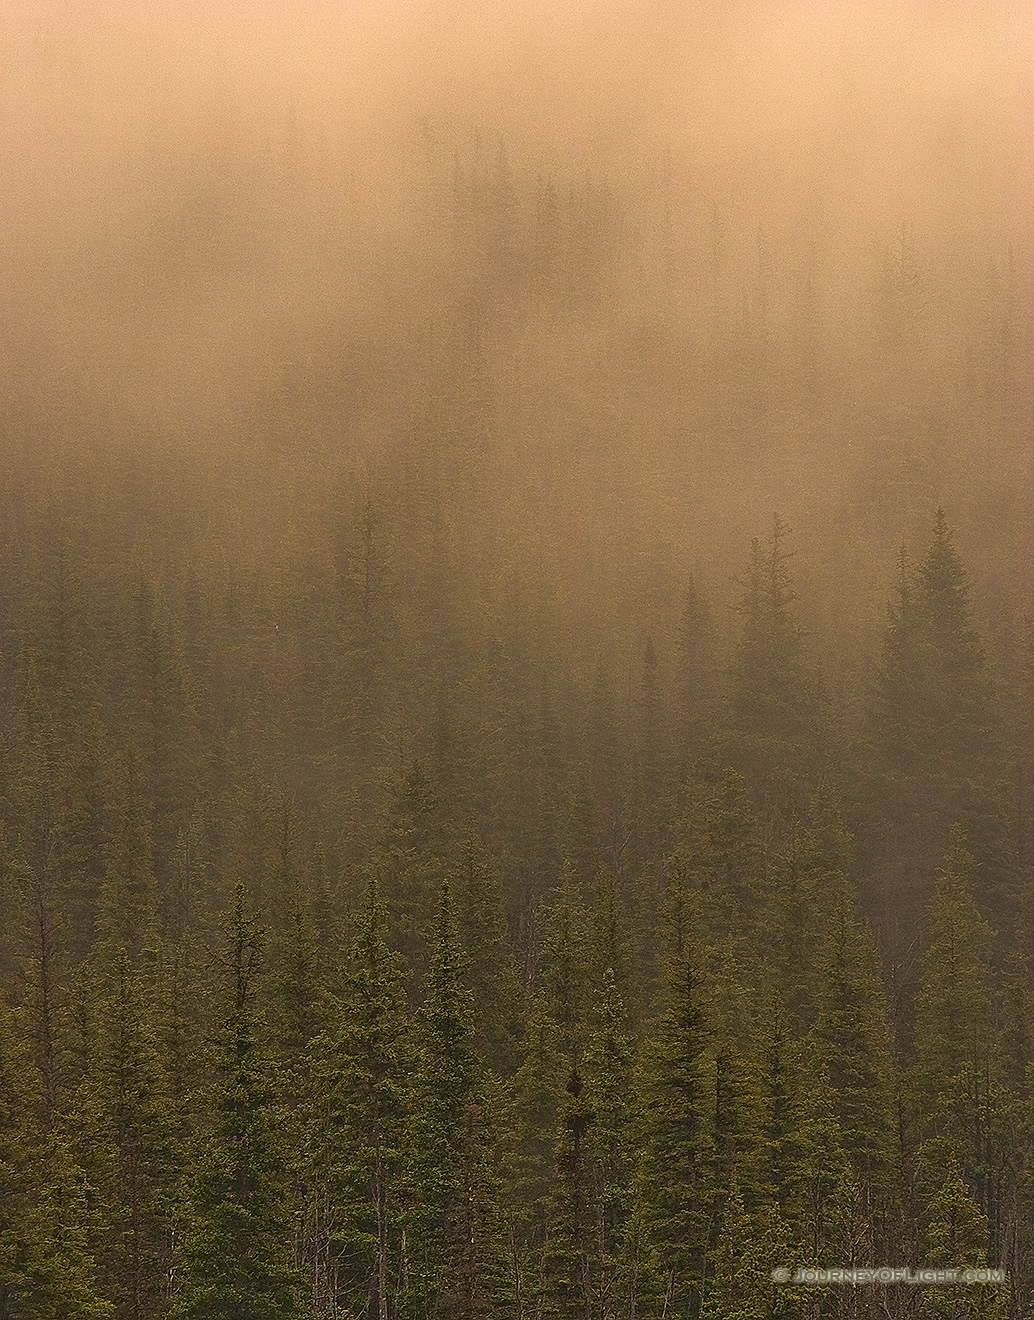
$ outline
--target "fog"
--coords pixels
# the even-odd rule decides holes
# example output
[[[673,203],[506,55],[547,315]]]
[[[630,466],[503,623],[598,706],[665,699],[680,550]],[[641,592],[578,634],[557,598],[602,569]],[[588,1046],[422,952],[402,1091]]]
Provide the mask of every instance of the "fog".
[[[1030,1092],[1034,1053],[1034,624],[1031,612],[1034,29],[1028,0],[291,0],[7,0],[0,10],[0,1129],[4,1210],[0,1312],[132,1316],[239,1314],[524,1317],[774,1314],[913,1315],[917,1292],[905,1283],[778,1295],[797,1263],[1002,1268],[1013,1285],[977,1288],[980,1314],[1034,1316]]]
[[[668,543],[683,565],[732,553],[778,506],[802,522],[835,573],[831,515],[864,524],[874,500],[882,511],[860,537],[875,554],[916,533],[940,501],[974,532],[991,504],[1010,503],[995,555],[1023,553],[1027,460],[1024,426],[1030,336],[1031,34],[1024,4],[523,4],[513,7],[400,3],[172,6],[8,3],[3,14],[3,369],[11,446],[21,452],[161,449],[232,461],[244,541],[273,448],[291,449],[296,492],[333,463],[366,473],[424,424],[454,428],[456,409],[474,405],[506,488],[552,489],[554,537],[617,517]],[[569,247],[563,297],[529,274],[549,207]],[[975,421],[966,390],[986,409]]]

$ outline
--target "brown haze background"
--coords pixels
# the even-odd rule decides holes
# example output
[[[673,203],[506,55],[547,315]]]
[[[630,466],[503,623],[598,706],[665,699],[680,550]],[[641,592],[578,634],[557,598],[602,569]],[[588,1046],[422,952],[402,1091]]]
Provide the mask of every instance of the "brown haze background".
[[[743,547],[778,507],[799,529],[802,574],[863,596],[859,627],[880,615],[883,586],[871,580],[901,538],[920,538],[938,501],[949,507],[981,586],[1015,572],[1029,545],[1029,456],[1024,427],[1031,298],[1031,31],[1025,4],[348,4],[148,5],[7,3],[3,15],[3,373],[12,447],[29,460],[72,449],[193,455],[187,502],[203,503],[214,540],[277,552],[292,515],[268,490],[288,462],[293,493],[363,485],[381,450],[418,426],[428,369],[415,345],[464,306],[471,252],[446,219],[451,161],[479,149],[490,162],[502,137],[515,179],[603,179],[615,220],[604,290],[589,308],[547,316],[535,305],[496,315],[484,332],[496,468],[480,491],[520,510],[508,532],[580,573],[600,542],[630,534],[704,573],[742,560]],[[1012,309],[1010,422],[943,443],[914,464],[912,384],[899,397],[853,378],[867,351],[880,260],[917,262],[935,311],[921,351],[938,394],[949,397],[960,343],[988,311],[988,288]],[[738,317],[767,316],[775,339],[794,343],[795,290],[809,288],[811,331],[836,378],[827,407],[770,409],[715,442],[701,375],[688,405],[670,387],[680,354],[698,365]]]

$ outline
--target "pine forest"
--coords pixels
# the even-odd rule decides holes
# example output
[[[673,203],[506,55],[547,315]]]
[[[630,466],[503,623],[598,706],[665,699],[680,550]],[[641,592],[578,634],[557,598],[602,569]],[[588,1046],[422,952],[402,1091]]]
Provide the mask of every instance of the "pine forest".
[[[1021,4],[839,6],[520,3],[511,22],[489,4],[171,8],[16,1],[5,18],[0,516],[0,1320],[723,1320],[1034,1317],[1034,685],[1032,435],[1031,33]],[[876,1270],[862,1283],[820,1273]]]

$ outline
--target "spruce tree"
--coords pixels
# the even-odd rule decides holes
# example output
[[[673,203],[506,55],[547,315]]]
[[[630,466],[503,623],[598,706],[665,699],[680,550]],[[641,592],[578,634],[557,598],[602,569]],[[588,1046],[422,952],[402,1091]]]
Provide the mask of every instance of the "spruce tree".
[[[591,946],[588,916],[575,882],[572,868],[566,864],[561,884],[557,888],[554,901],[543,913],[542,924],[544,929],[540,972],[543,995],[558,1029],[561,1049],[573,1067],[580,1061],[586,1041],[589,1003]]]
[[[635,1143],[637,1120],[634,1071],[635,1057],[628,1019],[613,970],[608,967],[597,990],[594,1015],[596,1026],[589,1039],[584,1068],[588,1109],[593,1118],[586,1134],[594,1213],[590,1290],[591,1312],[597,1315],[619,1314],[624,1307],[630,1282],[631,1222],[634,1206]]]
[[[741,937],[756,923],[761,899],[763,856],[761,825],[750,799],[748,787],[740,773],[730,769],[718,776],[710,774],[692,778],[685,787],[685,804],[675,831],[676,847],[669,860],[669,872],[678,871],[684,888],[693,896],[702,940],[710,944],[730,935]]]
[[[976,829],[989,853],[1000,848],[990,760],[994,749],[993,694],[983,650],[972,621],[968,580],[943,511],[938,510],[928,551],[918,566],[902,551],[867,726],[869,766],[867,791],[869,867],[877,877],[877,894],[892,960],[905,962],[929,896],[928,881],[938,859],[948,827],[954,820]]]
[[[88,1220],[84,1180],[58,1130],[41,1126],[42,1088],[15,1016],[0,996],[0,1315],[6,1320],[51,1320],[58,1315],[81,1320],[102,1320],[113,1315],[111,1303],[100,1292],[85,1227]]]
[[[748,777],[766,810],[784,813],[798,803],[820,768],[823,699],[818,681],[805,662],[801,631],[792,609],[796,595],[788,565],[793,554],[784,547],[789,531],[776,514],[769,546],[753,541],[741,609],[744,628],[730,676],[728,727],[729,755],[733,765]]]
[[[916,1004],[915,1053],[912,1072],[915,1138],[921,1143],[920,1165],[941,1169],[952,1156],[975,1187],[984,1213],[996,1214],[1006,1155],[992,1135],[997,1113],[1005,1103],[1004,1080],[1001,1076],[994,1033],[990,960],[994,934],[979,913],[971,891],[975,865],[960,828],[953,826],[946,858],[936,880],[931,915],[931,942],[926,952]]]
[[[455,883],[457,925],[467,962],[466,980],[473,998],[475,1034],[474,1047],[485,1066],[501,1072],[513,1064],[520,1025],[520,988],[507,927],[502,888],[497,871],[472,829],[468,834]]]
[[[708,1265],[712,1203],[714,1082],[709,1025],[702,978],[689,952],[669,964],[666,988],[667,1006],[646,1044],[643,1067],[641,1160],[637,1183],[650,1250],[651,1276],[642,1285],[654,1294],[653,1304],[679,1315],[699,1316]]]
[[[473,1320],[491,1316],[504,1299],[504,1274],[490,1160],[489,1116],[479,1081],[479,1063],[472,1047],[473,1026],[470,993],[465,983],[466,962],[455,926],[448,884],[441,891],[420,1020],[420,1048],[407,1142],[406,1247],[398,1305],[401,1315],[420,1318],[435,1315]]]
[[[934,1268],[979,1269],[987,1264],[988,1222],[967,1190],[957,1161],[951,1156],[945,1169],[943,1180],[930,1201],[927,1214],[924,1264]],[[932,1285],[924,1289],[920,1310],[922,1316],[936,1317],[940,1320],[1004,1320],[1010,1312],[1007,1285],[976,1284],[972,1285]]]
[[[521,1309],[537,1306],[541,1295],[543,1262],[547,1233],[548,1205],[553,1183],[555,1148],[559,1109],[570,1067],[560,1047],[560,1033],[542,994],[528,1008],[518,1069],[507,1085],[500,1128],[498,1160],[501,1174],[505,1225],[514,1291]]]
[[[225,1008],[216,1054],[216,1078],[208,1097],[208,1123],[195,1150],[172,1314],[179,1320],[291,1320],[302,1315],[299,1277],[293,1262],[292,1209],[288,1200],[287,1160],[280,1141],[276,1075],[263,1041],[263,1025],[255,1003],[260,975],[264,934],[247,912],[244,886],[238,883],[225,927],[224,980]]]
[[[844,1148],[859,1179],[872,1190],[885,1187],[891,1150],[892,1070],[886,1012],[875,953],[869,934],[855,920],[849,900],[844,896],[833,911],[821,959],[818,1013],[812,1036],[831,1085],[834,1111]]]
[[[686,588],[677,637],[675,695],[677,711],[677,735],[676,764],[682,778],[701,757],[711,739],[715,699],[714,642],[710,612],[692,576]]]
[[[553,1182],[547,1206],[547,1232],[542,1264],[543,1284],[542,1309],[544,1314],[562,1320],[588,1320],[595,1283],[590,1247],[595,1214],[586,1146],[594,1117],[580,1072],[573,1068],[569,1074],[559,1108],[553,1170]]]
[[[427,942],[431,930],[436,899],[444,875],[446,854],[446,833],[441,804],[427,777],[422,763],[415,760],[396,786],[386,822],[384,840],[376,860],[382,876],[381,888],[387,902],[397,946],[414,972],[420,972],[425,965]]]
[[[398,1284],[403,1226],[401,1196],[403,1137],[412,1080],[413,1061],[405,1003],[406,972],[401,957],[388,947],[386,910],[374,879],[370,879],[359,914],[340,997],[335,997],[327,1009],[327,1025],[310,1050],[313,1084],[307,1119],[305,1257],[320,1315],[370,1308],[379,1320],[388,1316]]]
[[[97,1238],[98,1270],[106,1294],[115,1303],[115,1320],[143,1320],[156,1313],[165,1297],[172,1260],[172,1222],[178,1169],[174,1147],[175,1117],[154,1033],[149,989],[131,967],[127,952],[120,950],[105,978],[97,1011],[96,1034],[76,1100],[75,1134],[81,1161],[95,1187],[95,1213],[103,1227]]]

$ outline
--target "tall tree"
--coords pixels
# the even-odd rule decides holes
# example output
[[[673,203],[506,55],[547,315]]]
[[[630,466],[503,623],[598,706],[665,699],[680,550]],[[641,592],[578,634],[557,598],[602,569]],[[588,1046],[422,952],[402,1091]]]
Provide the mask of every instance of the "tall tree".
[[[813,1030],[814,1042],[831,1087],[832,1105],[842,1145],[871,1206],[887,1186],[892,1148],[892,1111],[893,1077],[886,1009],[872,936],[857,922],[847,897],[841,899],[832,914],[821,958],[818,1014]]]
[[[1006,1101],[993,1017],[991,958],[995,936],[979,912],[972,891],[975,863],[958,826],[952,828],[949,847],[936,881],[930,923],[932,937],[925,956],[916,1005],[912,1086],[914,1135],[921,1148],[920,1168],[943,1169],[949,1157],[955,1159],[976,1193],[983,1213],[998,1220],[1006,1154],[995,1137],[996,1117]],[[926,1178],[926,1191],[932,1195],[931,1182]]]
[[[83,1179],[58,1131],[41,1128],[42,1087],[14,1015],[0,996],[0,1315],[6,1320],[50,1320],[59,1315],[85,1320],[104,1320],[112,1315],[112,1305],[101,1296],[86,1234],[87,1210]]]
[[[769,545],[753,540],[741,608],[743,630],[730,675],[728,726],[729,752],[733,763],[749,777],[764,804],[785,813],[801,796],[818,771],[820,760],[823,699],[819,681],[806,665],[801,632],[792,608],[796,595],[789,565],[793,553],[785,548],[789,530],[776,514]]]
[[[993,695],[982,648],[972,621],[968,580],[943,510],[938,510],[928,551],[922,563],[916,566],[902,550],[869,717],[870,779],[868,797],[870,866],[880,881],[881,919],[893,958],[901,959],[915,938],[929,894],[927,876],[932,875],[950,823],[959,821],[984,843],[981,853],[993,852],[998,832],[992,789]]]
[[[366,1311],[387,1320],[397,1282],[403,1228],[401,1197],[403,1137],[413,1069],[405,995],[406,972],[402,958],[387,944],[387,911],[372,877],[359,912],[341,996],[327,1009],[327,1025],[311,1048],[313,1082],[308,1115],[304,1252],[319,1313],[333,1315],[343,1308],[355,1313]]]
[[[179,1173],[174,1147],[175,1117],[153,1029],[153,1007],[147,985],[131,966],[127,952],[120,950],[104,982],[97,1010],[96,1035],[76,1102],[76,1147],[96,1189],[96,1211],[104,1228],[97,1238],[97,1259],[105,1293],[114,1303],[116,1320],[146,1320],[158,1311],[165,1299],[172,1260],[173,1208]]]
[[[671,960],[666,983],[667,1006],[647,1044],[643,1070],[641,1161],[636,1185],[644,1207],[645,1229],[653,1268],[640,1286],[655,1293],[653,1304],[672,1313],[693,1317],[700,1313],[707,1273],[712,1204],[714,1077],[709,1052],[711,1044],[703,981],[689,950],[683,957]]]
[[[502,888],[497,871],[472,829],[468,834],[455,882],[457,926],[467,961],[467,983],[473,997],[474,1013],[474,1048],[485,1065],[498,1071],[509,1071],[514,1061],[520,1026],[521,999],[519,982],[507,926]]]
[[[416,1317],[440,1316],[476,1320],[496,1314],[504,1299],[504,1271],[489,1155],[488,1113],[479,1080],[479,1064],[472,1046],[473,1029],[470,993],[465,984],[465,959],[455,926],[449,886],[442,886],[420,1019],[420,1048],[407,1146],[406,1258],[398,1305],[401,1315]]]
[[[172,1313],[180,1320],[290,1320],[301,1316],[300,1279],[293,1264],[292,1209],[288,1200],[287,1158],[280,1141],[275,1068],[263,1042],[263,1025],[255,1005],[265,934],[247,913],[245,888],[238,883],[226,924],[223,963],[226,1003],[216,1054],[216,1078],[208,1098],[209,1118],[196,1150]]]

